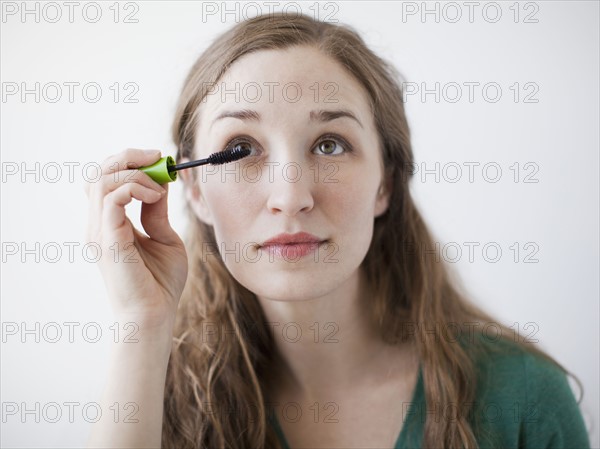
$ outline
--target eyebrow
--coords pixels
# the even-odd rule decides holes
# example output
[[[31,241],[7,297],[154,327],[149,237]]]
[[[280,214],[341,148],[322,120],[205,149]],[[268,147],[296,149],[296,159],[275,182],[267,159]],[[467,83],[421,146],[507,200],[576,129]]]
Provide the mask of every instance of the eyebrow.
[[[314,110],[309,113],[310,121],[329,122],[341,118],[349,118],[355,121],[363,128],[363,125],[353,113],[347,110]],[[215,118],[209,127],[212,127],[219,120],[225,118],[235,118],[244,121],[253,121],[260,122],[261,118],[259,113],[253,110],[243,109],[244,110],[232,111],[225,111]]]

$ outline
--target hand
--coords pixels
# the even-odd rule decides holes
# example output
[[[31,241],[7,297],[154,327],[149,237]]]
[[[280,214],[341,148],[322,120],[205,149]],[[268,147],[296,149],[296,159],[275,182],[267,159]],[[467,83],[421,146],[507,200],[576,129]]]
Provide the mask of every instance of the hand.
[[[168,184],[161,186],[144,173],[134,168],[152,164],[160,158],[160,151],[129,149],[105,159],[102,165],[102,176],[98,182],[86,184],[86,192],[90,200],[90,210],[87,241],[98,243],[102,252],[99,262],[112,305],[116,315],[147,329],[173,324],[178,304],[187,276],[187,256],[183,242],[169,224],[167,210]],[[133,198],[142,201],[141,222],[147,237],[135,229],[125,212],[125,207]]]

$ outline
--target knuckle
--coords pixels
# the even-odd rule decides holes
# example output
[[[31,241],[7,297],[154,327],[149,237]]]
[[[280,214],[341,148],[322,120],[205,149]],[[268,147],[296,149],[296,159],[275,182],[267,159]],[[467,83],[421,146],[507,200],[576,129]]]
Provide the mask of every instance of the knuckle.
[[[134,159],[139,155],[139,150],[131,148],[128,148],[122,153],[124,165],[127,166]]]
[[[135,183],[128,182],[128,183],[123,184],[122,188],[128,193],[131,194],[133,194],[135,189],[136,191],[137,189],[137,187]]]
[[[120,187],[108,193],[104,196],[103,201],[103,203],[105,207],[114,205],[117,201],[116,200],[120,194],[121,193],[120,189],[122,188]]]
[[[101,165],[103,167],[107,165],[114,159],[115,155],[112,155],[108,156],[102,160]]]
[[[111,190],[111,186],[115,185],[116,184],[116,180],[118,180],[115,174],[104,174],[100,179],[99,184],[100,188],[104,195],[108,194]]]

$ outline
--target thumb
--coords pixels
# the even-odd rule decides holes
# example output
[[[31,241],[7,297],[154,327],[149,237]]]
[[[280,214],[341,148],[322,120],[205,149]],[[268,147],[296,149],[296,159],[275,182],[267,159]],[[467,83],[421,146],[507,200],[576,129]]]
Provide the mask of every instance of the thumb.
[[[173,245],[180,241],[179,237],[170,225],[168,218],[168,183],[161,186],[167,191],[160,200],[152,204],[146,203],[142,203],[140,220],[145,232],[154,240],[167,245]]]

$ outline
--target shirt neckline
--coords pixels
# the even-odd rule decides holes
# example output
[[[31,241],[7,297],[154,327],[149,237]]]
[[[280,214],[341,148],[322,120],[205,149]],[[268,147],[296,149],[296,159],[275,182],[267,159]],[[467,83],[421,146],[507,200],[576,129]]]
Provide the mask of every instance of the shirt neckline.
[[[401,431],[394,445],[394,449],[402,449],[406,444],[408,429],[408,424],[413,424],[412,422],[416,417],[417,413],[414,413],[414,409],[422,399],[424,391],[421,364],[419,364],[419,368],[417,381],[407,413],[407,417],[404,421]],[[290,449],[289,445],[276,416],[275,410],[272,408],[268,414],[268,418],[272,425],[285,449]]]

